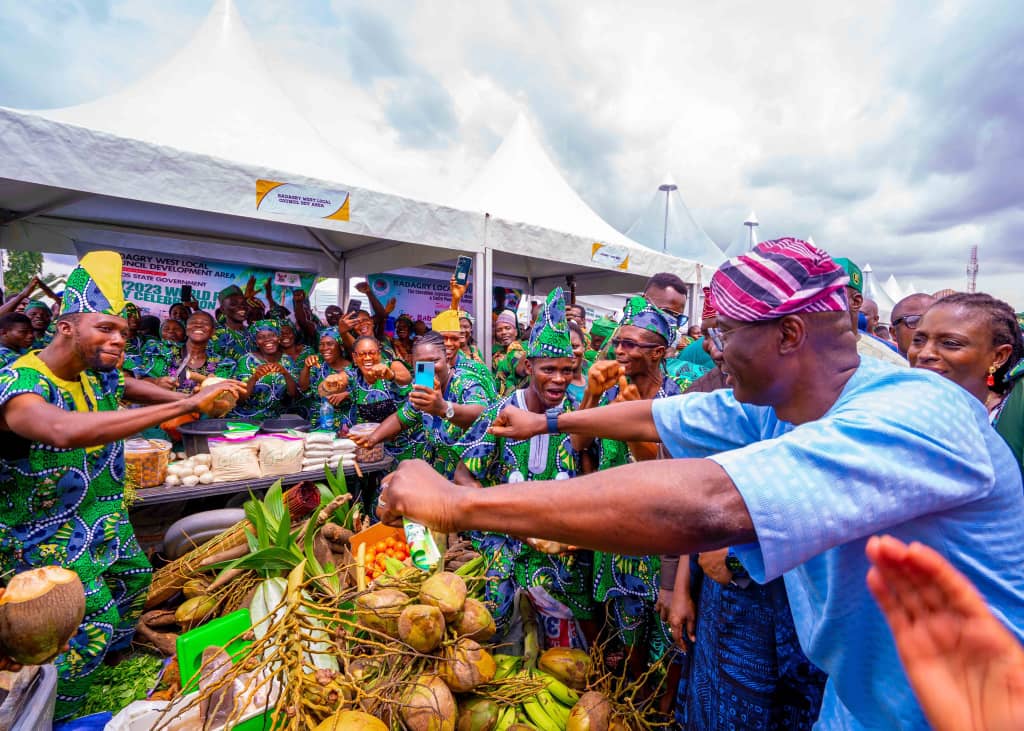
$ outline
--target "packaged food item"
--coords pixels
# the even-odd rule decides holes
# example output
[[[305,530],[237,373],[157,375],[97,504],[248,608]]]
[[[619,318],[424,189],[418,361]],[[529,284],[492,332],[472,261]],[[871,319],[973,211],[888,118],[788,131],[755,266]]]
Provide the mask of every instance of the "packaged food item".
[[[357,461],[363,464],[382,461],[384,458],[384,451],[383,444],[378,444],[369,449],[359,448],[355,449],[355,457]],[[349,436],[367,436],[376,430],[379,424],[374,422],[367,422],[354,425],[349,429]]]
[[[263,476],[271,476],[291,474],[301,472],[305,448],[305,441],[303,437],[293,436],[282,434],[272,434],[261,437],[259,454],[260,468]]]
[[[163,484],[166,478],[172,444],[168,441],[157,439],[152,440],[140,438],[126,440],[125,445],[125,454],[126,482],[136,488],[145,488],[158,486]]]
[[[254,436],[239,438],[212,437],[208,440],[211,456],[214,481],[218,482],[242,480],[260,478],[262,474],[259,457],[261,438]]]

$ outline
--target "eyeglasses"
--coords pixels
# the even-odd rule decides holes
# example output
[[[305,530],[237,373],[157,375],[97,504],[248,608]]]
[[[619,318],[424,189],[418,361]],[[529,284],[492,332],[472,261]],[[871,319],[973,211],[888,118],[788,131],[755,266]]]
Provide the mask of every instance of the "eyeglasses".
[[[651,349],[661,347],[665,347],[658,344],[642,343],[631,339],[623,338],[613,338],[611,342],[612,348],[617,348],[621,347],[625,352],[630,352],[636,349]]]
[[[924,315],[907,315],[891,321],[894,328],[902,322],[907,328],[912,330],[916,329]]]
[[[674,311],[662,308],[662,312],[672,318],[674,318],[676,327],[684,327],[689,321],[689,316],[685,314],[674,312]]]
[[[734,332],[764,323],[750,323],[748,324],[739,326],[732,328],[727,332],[715,327],[708,329],[708,335],[717,349],[724,352],[730,338]]]

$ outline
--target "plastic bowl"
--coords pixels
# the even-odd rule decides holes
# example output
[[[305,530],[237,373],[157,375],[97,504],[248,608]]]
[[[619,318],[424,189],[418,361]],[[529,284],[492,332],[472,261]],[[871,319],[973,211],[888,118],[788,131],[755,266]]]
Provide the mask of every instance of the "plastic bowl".
[[[136,488],[146,488],[158,486],[165,483],[172,444],[167,440],[135,438],[125,441],[125,456],[126,482]]]
[[[357,447],[355,451],[355,459],[362,464],[379,462],[384,460],[384,449],[383,444],[379,444],[369,449]],[[354,436],[367,436],[377,429],[379,423],[369,422],[354,425],[350,429],[348,434],[350,438]]]

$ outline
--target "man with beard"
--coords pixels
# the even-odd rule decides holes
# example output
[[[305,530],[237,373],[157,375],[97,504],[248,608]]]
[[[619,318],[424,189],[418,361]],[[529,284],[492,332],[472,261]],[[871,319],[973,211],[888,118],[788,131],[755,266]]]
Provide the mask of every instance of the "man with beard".
[[[193,412],[209,412],[221,391],[242,392],[239,383],[227,382],[189,397],[124,377],[119,369],[128,335],[119,255],[112,252],[88,253],[68,278],[54,340],[44,350],[27,353],[0,373],[0,456],[8,467],[0,477],[0,572],[6,574],[48,565],[61,565],[79,574],[86,591],[85,619],[68,647],[56,660],[59,677],[56,718],[73,717],[91,683],[91,676],[109,652],[128,648],[148,588],[151,568],[134,535],[123,500],[124,460],[123,439],[169,419]],[[163,402],[135,409],[117,410],[121,398]]]
[[[591,596],[592,554],[588,551],[569,551],[566,546],[551,545],[497,533],[474,535],[478,550],[489,559],[486,601],[494,603],[496,624],[503,635],[507,631],[517,589],[527,592],[543,622],[547,645],[584,647],[584,639],[568,620],[590,622],[593,618],[593,601]],[[561,288],[550,293],[531,334],[526,350],[526,365],[529,381],[526,387],[515,391],[487,410],[482,420],[491,423],[508,404],[538,414],[556,415],[576,407],[566,393],[575,366]],[[524,440],[506,439],[483,433],[471,443],[462,442],[462,463],[472,476],[469,481],[461,469],[456,472],[456,481],[477,486],[571,478],[580,472],[577,455],[567,434],[543,434]]]
[[[1002,437],[989,425],[986,410],[964,388],[933,373],[860,357],[849,317],[845,274],[826,253],[796,238],[765,242],[722,265],[711,280],[730,389],[661,400],[629,402],[559,415],[554,430],[624,440],[661,440],[674,459],[632,464],[568,480],[476,490],[451,484],[419,461],[407,461],[385,479],[379,514],[389,524],[402,515],[440,531],[495,530],[628,554],[659,553],[689,554],[729,546],[759,584],[783,576],[801,648],[829,676],[816,728],[825,730],[882,728],[921,729],[929,728],[900,664],[893,638],[865,585],[868,537],[880,532],[932,546],[981,590],[996,617],[1020,640],[1024,632],[1024,494],[1019,467]],[[491,427],[496,436],[525,439],[550,429],[544,416],[508,408]]]
[[[256,347],[247,324],[248,310],[245,295],[237,285],[232,285],[219,292],[218,299],[221,316],[221,322],[214,332],[211,344],[213,353],[219,357],[239,363]]]

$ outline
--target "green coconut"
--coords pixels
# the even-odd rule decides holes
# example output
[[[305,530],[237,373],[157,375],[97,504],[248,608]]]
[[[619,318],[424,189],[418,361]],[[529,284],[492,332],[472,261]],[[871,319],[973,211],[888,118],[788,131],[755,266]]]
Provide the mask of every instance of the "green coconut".
[[[591,661],[589,655],[581,650],[561,647],[547,649],[541,656],[538,663],[540,669],[552,675],[565,684],[580,691],[585,688],[591,668]]]
[[[611,706],[608,700],[601,693],[594,691],[583,693],[570,712],[565,731],[609,731],[609,724],[611,712]]]
[[[388,726],[378,719],[365,712],[350,710],[343,710],[328,718],[315,727],[315,731],[389,731]]]
[[[445,620],[440,609],[433,606],[421,604],[414,604],[404,608],[398,619],[398,633],[401,640],[421,653],[429,653],[436,649],[440,644],[443,638],[445,629]]]
[[[466,636],[481,643],[490,639],[496,632],[495,620],[482,602],[474,598],[466,598],[461,614],[456,618],[454,626],[456,633],[460,636]]]
[[[458,731],[493,731],[498,722],[501,710],[497,703],[489,699],[480,697],[474,697],[462,702],[460,706],[456,729]]]
[[[84,588],[77,574],[59,566],[47,566],[26,571],[14,576],[0,597],[0,647],[3,653],[19,664],[34,665],[47,663],[57,656],[77,632],[85,613],[85,595]]]
[[[463,637],[445,648],[439,667],[438,673],[451,690],[457,693],[469,692],[479,685],[493,680],[497,669],[496,664],[491,654],[470,638]]]
[[[451,572],[440,572],[426,579],[421,586],[419,599],[421,603],[438,607],[443,614],[446,620],[454,620],[463,608],[467,594],[467,587],[464,580],[458,575]]]
[[[402,720],[410,731],[455,731],[457,708],[451,691],[442,679],[436,676],[424,674],[420,676],[416,683],[405,696],[400,712]]]
[[[356,600],[356,613],[360,624],[366,628],[380,632],[392,637],[398,637],[398,620],[403,610],[410,602],[410,598],[402,592],[396,589],[382,589],[361,595]]]

